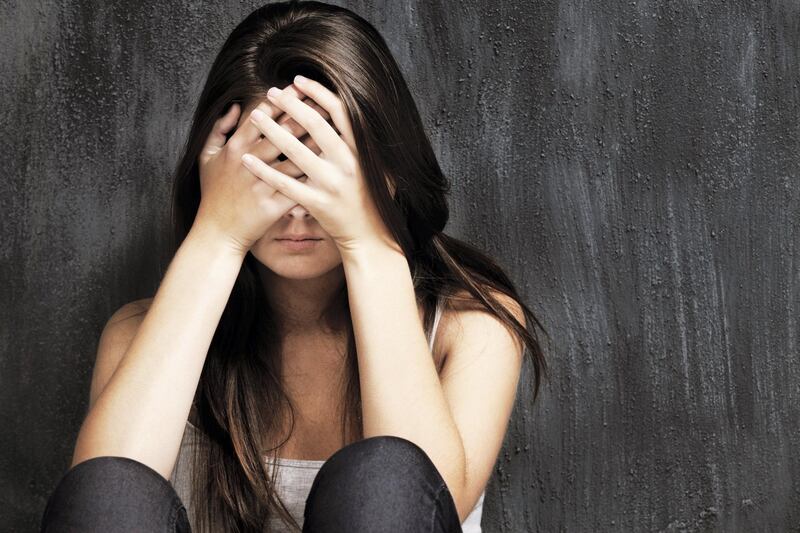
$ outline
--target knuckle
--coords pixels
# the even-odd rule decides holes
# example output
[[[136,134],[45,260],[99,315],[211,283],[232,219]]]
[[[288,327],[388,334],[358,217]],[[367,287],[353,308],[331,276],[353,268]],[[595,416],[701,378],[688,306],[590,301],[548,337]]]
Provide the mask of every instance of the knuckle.
[[[321,198],[315,198],[309,202],[311,207],[319,211],[328,212],[334,207],[332,199],[328,199],[328,196],[325,196]]]
[[[300,155],[298,150],[294,143],[288,144],[285,148],[282,148],[282,152],[287,158],[292,159],[296,159]]]
[[[267,103],[263,102],[259,102],[250,112],[248,118],[252,117],[252,113],[256,110],[258,110],[270,116],[271,110],[270,106]]]
[[[327,121],[324,117],[319,114],[315,114],[312,118],[310,125],[318,131],[327,126]]]
[[[354,156],[349,151],[345,151],[345,152],[342,158],[343,159],[342,166],[344,170],[348,176],[352,176],[356,174],[358,166],[357,162]]]
[[[260,196],[257,202],[258,208],[262,210],[266,210],[270,208],[271,202],[269,197],[265,195],[261,195],[263,196]]]
[[[341,99],[337,99],[337,103],[336,103],[334,111],[336,112],[338,116],[342,118],[346,118],[347,116],[347,110],[345,106],[343,101]]]
[[[243,150],[243,146],[241,140],[237,137],[232,137],[225,145],[227,151],[234,155],[241,154]]]

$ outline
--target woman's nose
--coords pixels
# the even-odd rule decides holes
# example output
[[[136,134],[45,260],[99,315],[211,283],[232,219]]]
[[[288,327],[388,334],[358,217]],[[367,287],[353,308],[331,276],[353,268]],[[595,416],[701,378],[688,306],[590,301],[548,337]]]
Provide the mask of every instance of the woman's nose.
[[[297,204],[288,211],[286,215],[291,218],[302,219],[307,218],[311,218],[310,214],[301,204]]]

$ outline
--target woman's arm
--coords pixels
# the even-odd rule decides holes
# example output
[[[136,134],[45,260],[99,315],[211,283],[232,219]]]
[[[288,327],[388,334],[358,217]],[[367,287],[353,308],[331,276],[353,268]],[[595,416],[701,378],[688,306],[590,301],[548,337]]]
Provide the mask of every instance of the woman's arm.
[[[425,451],[444,479],[454,499],[460,520],[464,521],[483,491],[499,452],[513,405],[522,363],[523,346],[496,317],[482,311],[459,311],[451,341],[446,344],[446,360],[439,376],[421,322],[409,267],[405,256],[398,250],[387,247],[373,247],[342,255],[357,347],[362,399],[364,436],[396,435],[412,441]],[[499,301],[524,325],[524,316],[518,304],[504,295],[497,293]]]
[[[149,466],[168,479],[174,466],[191,404],[212,338],[244,259],[244,254],[240,248],[230,245],[209,226],[194,226],[174,256],[148,311],[114,373],[88,413],[79,431],[71,466],[97,456],[120,456],[132,458]]]
[[[379,435],[396,435],[412,441],[426,452],[441,474],[456,499],[465,479],[465,454],[459,433],[447,404],[420,318],[408,262],[401,252],[387,247],[373,248],[342,255],[358,357],[362,401],[364,438]]]
[[[294,202],[257,177],[242,164],[241,157],[247,150],[294,175],[299,175],[296,167],[276,160],[281,151],[270,143],[259,143],[261,133],[251,120],[243,118],[240,105],[235,102],[215,123],[198,158],[201,199],[192,227],[173,258],[146,315],[104,389],[99,393],[80,429],[71,466],[94,457],[107,455],[128,457],[150,466],[168,480],[174,467],[191,405],[211,342],[247,252],[258,239],[293,206]],[[255,108],[274,120],[282,113],[280,109],[259,100]],[[300,136],[304,130],[282,118],[283,127]],[[110,339],[99,348],[114,350],[127,338],[114,342]],[[99,354],[103,361],[117,358]],[[233,135],[226,136],[236,126]]]

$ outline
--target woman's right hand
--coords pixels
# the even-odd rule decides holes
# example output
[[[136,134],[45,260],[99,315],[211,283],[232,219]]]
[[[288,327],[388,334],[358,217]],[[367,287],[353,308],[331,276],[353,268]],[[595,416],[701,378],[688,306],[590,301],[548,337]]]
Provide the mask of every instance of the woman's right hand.
[[[234,103],[226,113],[216,121],[199,158],[199,167],[201,199],[194,225],[211,226],[222,237],[227,239],[239,251],[246,253],[258,239],[296,203],[257,177],[242,163],[241,156],[246,152],[251,153],[285,174],[301,179],[307,179],[302,171],[288,159],[279,160],[280,151],[262,135],[260,131],[247,116],[226,142],[226,135],[239,121],[241,113],[240,104]],[[271,105],[265,100],[256,105],[319,155],[320,150],[311,137],[302,138],[307,132],[279,108]],[[306,102],[319,112],[324,113],[323,109],[311,102]],[[294,90],[299,99],[305,97],[290,85],[287,89]]]

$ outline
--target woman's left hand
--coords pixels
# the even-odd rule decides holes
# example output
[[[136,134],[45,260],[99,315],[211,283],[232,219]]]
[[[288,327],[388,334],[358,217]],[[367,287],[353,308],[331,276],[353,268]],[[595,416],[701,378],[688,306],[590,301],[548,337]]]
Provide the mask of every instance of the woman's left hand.
[[[245,154],[242,158],[245,165],[260,179],[307,209],[329,235],[343,254],[358,251],[376,245],[400,249],[380,216],[367,188],[360,164],[349,118],[342,100],[319,82],[298,76],[294,80],[294,86],[328,113],[338,131],[315,110],[288,91],[282,91],[274,87],[267,93],[270,104],[278,107],[295,120],[311,137],[322,152],[318,155],[286,129],[271,119],[269,115],[253,112],[251,119],[264,136],[307,176],[305,183],[283,173],[251,154]],[[262,102],[256,109],[267,109]]]

